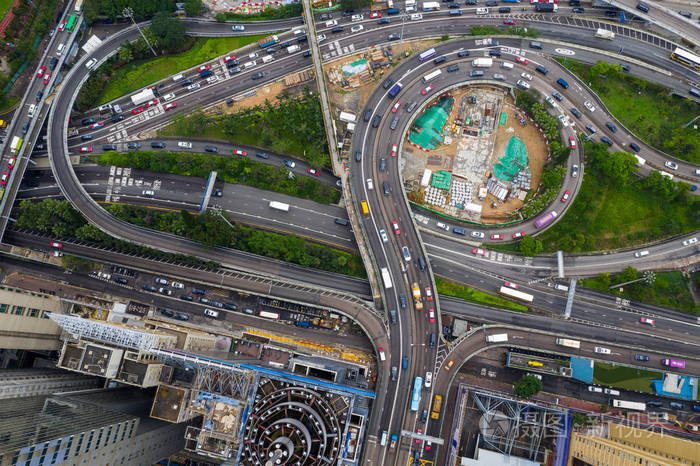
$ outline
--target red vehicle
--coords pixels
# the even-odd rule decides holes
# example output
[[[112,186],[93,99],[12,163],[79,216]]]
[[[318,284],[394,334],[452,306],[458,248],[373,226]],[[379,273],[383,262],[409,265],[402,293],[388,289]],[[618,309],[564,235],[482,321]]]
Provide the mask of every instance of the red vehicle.
[[[311,168],[309,168],[307,169],[307,173],[308,173],[315,176],[320,176],[320,172],[315,169]]]
[[[239,149],[236,149],[234,152],[234,154],[238,156],[245,157],[247,156],[247,152]]]
[[[52,75],[51,73],[46,73],[44,77],[43,84],[48,84],[50,79]]]
[[[232,53],[232,55],[226,56],[223,59],[224,63],[226,63],[235,59],[235,57]]]
[[[571,149],[576,149],[576,141],[575,137],[569,137],[569,140]]]
[[[391,111],[395,114],[401,105],[401,102],[399,101],[393,106]]]
[[[5,186],[9,177],[9,173],[8,172],[4,172],[0,178],[0,184]]]
[[[525,233],[523,232],[515,232],[517,233],[513,233],[512,236],[513,239],[517,239],[521,238],[525,236]]]
[[[56,248],[62,248],[62,243],[56,242],[51,242],[50,245],[51,247]]]
[[[489,237],[493,240],[501,240],[503,239],[503,235],[501,234],[493,234]]]
[[[486,254],[485,250],[484,250],[480,248],[474,248],[472,251],[473,254],[478,255],[485,256]]]
[[[142,113],[144,110],[144,108],[143,107],[139,107],[132,110],[132,114],[134,115]]]
[[[529,64],[529,60],[525,58],[518,56],[516,56],[516,62],[521,63],[519,64],[527,65]]]
[[[102,128],[104,126],[104,122],[99,122],[91,125],[91,129],[93,130],[95,129]]]
[[[506,282],[505,281],[504,286],[509,287],[513,289],[517,289],[520,287],[516,284],[511,282]]]
[[[424,433],[423,432],[421,428],[417,429],[417,433],[420,434]],[[418,445],[422,442],[418,439],[415,439],[415,443]]]
[[[655,325],[655,321],[656,320],[644,317],[642,317],[640,318],[640,323],[648,325],[653,326]]]
[[[63,31],[64,31],[66,26],[66,22],[64,22],[58,26],[58,30],[62,32]]]
[[[149,101],[146,103],[146,107],[148,108],[154,105],[158,104],[158,100],[156,99],[152,99],[154,100]]]
[[[197,71],[201,73],[202,72],[210,69],[210,65],[203,65],[199,67],[198,67]]]
[[[393,157],[397,156],[398,149],[398,145],[396,144],[392,144],[391,155]]]
[[[425,287],[426,297],[427,301],[431,301],[433,299],[432,296],[432,292],[431,287]]]
[[[400,234],[400,231],[399,226],[397,221],[393,221],[392,223],[392,227],[395,234]]]
[[[382,17],[382,13],[380,12],[371,12],[369,16],[370,19],[380,18]]]
[[[435,321],[435,313],[434,309],[430,308],[428,312],[429,320],[430,323],[434,323]]]
[[[176,102],[172,102],[164,105],[164,110],[166,111],[168,110],[176,107]]]
[[[426,95],[433,90],[433,86],[431,85],[429,85],[421,91],[422,95]]]
[[[46,67],[45,66],[41,66],[37,72],[36,76],[38,77],[42,77],[43,76],[46,69]]]
[[[81,152],[79,153],[89,153],[93,151],[92,147],[81,147],[79,151]]]
[[[567,202],[571,194],[572,193],[568,190],[566,190],[562,198],[561,197],[561,202]]]
[[[10,158],[8,161],[8,168],[11,169],[15,166],[16,161],[16,157],[12,156],[14,157],[10,157]]]
[[[506,18],[508,19],[504,19],[503,23],[507,25],[515,25],[517,21],[515,20],[517,19],[510,18]]]

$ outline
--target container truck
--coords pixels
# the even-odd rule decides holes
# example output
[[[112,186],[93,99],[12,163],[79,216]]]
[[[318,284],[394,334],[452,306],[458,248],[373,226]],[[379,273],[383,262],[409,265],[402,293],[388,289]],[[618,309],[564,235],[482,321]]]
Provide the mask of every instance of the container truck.
[[[290,204],[283,203],[276,201],[270,201],[269,206],[270,208],[286,212],[289,211],[290,206],[288,205]]]
[[[494,343],[507,342],[508,340],[508,335],[504,333],[505,334],[501,334],[487,335],[486,337],[486,341],[490,343]]]
[[[260,48],[266,48],[275,44],[279,42],[279,39],[277,35],[273,35],[262,39],[258,41]]]
[[[611,31],[599,28],[598,28],[595,34],[595,37],[601,38],[609,40],[613,40],[615,36],[615,34]]]
[[[140,92],[131,96],[131,98],[133,105],[138,106],[143,103],[153,100],[155,96],[152,89],[145,89]]]
[[[424,2],[422,8],[424,12],[431,11],[439,11],[440,9],[440,3],[438,2],[433,1],[431,2]]]
[[[472,66],[478,68],[486,68],[491,67],[493,63],[493,59],[491,58],[477,58],[472,61]]]
[[[288,54],[292,54],[300,50],[302,48],[298,45],[292,45],[288,47],[287,46],[287,50]]]
[[[421,300],[421,291],[419,286],[418,283],[414,282],[412,286],[412,291],[416,310],[421,310],[423,307]]]

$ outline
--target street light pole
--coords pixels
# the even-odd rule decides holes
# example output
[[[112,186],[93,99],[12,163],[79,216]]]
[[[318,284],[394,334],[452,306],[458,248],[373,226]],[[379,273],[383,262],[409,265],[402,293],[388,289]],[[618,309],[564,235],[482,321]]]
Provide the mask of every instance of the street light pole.
[[[153,55],[157,57],[157,54],[146,37],[143,33],[138,25],[135,21],[133,15],[133,9],[130,7],[128,7],[123,9],[122,14],[125,16],[130,18],[142,37],[149,47],[153,54]]]
[[[401,31],[400,35],[401,35],[400,39],[398,55],[398,59],[401,60],[402,48],[402,46],[404,38],[404,28],[405,22],[407,18],[407,14],[406,14],[405,10],[404,10],[401,17],[402,23]]]

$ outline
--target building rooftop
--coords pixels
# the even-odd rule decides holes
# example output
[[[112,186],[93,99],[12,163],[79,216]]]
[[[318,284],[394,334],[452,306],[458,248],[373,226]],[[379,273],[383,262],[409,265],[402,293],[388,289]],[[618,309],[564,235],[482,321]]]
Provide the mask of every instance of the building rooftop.
[[[158,386],[151,410],[151,417],[174,423],[178,421],[180,414],[184,407],[183,406],[188,390],[185,388],[162,384]]]

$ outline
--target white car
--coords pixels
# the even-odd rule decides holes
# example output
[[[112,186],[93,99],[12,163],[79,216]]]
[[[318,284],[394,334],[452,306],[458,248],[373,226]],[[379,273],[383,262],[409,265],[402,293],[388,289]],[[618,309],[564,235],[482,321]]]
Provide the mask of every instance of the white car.
[[[585,100],[584,105],[589,111],[593,112],[595,111],[595,107],[593,105],[590,101],[586,101]]]
[[[174,288],[180,289],[184,289],[184,284],[177,282],[172,282],[171,285]]]
[[[380,229],[379,232],[381,238],[384,243],[387,243],[389,239],[388,240],[388,236],[385,230],[384,229]]]
[[[356,25],[352,27],[351,28],[351,33],[356,33],[361,31],[364,29],[363,25]]]
[[[207,79],[207,83],[211,84],[212,83],[213,83],[219,80],[218,76],[215,75],[208,78]]]
[[[671,161],[667,161],[664,163],[665,167],[666,167],[672,170],[677,170],[678,168],[678,167],[677,163]]]
[[[153,190],[143,190],[142,192],[142,196],[143,195],[153,196],[155,194]]]
[[[485,236],[485,234],[483,232],[473,231],[470,233],[472,237],[477,238],[484,238]]]
[[[368,189],[371,190],[373,190],[374,189],[373,180],[370,178],[369,177],[366,181]]]
[[[446,231],[449,231],[450,229],[449,225],[445,224],[446,223],[437,222],[437,227]]]
[[[200,84],[199,83],[196,83],[189,85],[186,89],[189,91],[195,90],[200,88]]]
[[[182,141],[178,142],[178,147],[183,148],[191,149],[192,147],[192,143],[188,142],[187,142]]]
[[[603,354],[611,354],[611,350],[607,348],[603,347],[597,347],[597,345],[594,349],[595,354],[596,353]]]
[[[688,246],[697,243],[697,237],[693,237],[682,242],[683,246]]]
[[[570,122],[567,116],[565,115],[559,115],[558,118],[562,124],[563,127],[567,127],[570,126]]]
[[[325,24],[326,27],[329,28],[333,27],[338,25],[338,21],[335,19],[334,19],[327,21]]]
[[[603,391],[604,390],[600,387],[592,386],[588,386],[588,391],[598,393],[602,393]]]
[[[318,34],[317,37],[317,42],[319,42],[319,43],[326,39],[328,37],[324,34]]]
[[[241,25],[233,25],[232,27],[232,31],[235,31],[240,32],[245,31],[245,26]]]
[[[426,388],[430,388],[432,384],[432,379],[433,375],[432,372],[426,372],[426,375],[424,383]]]
[[[216,318],[218,317],[219,313],[220,312],[207,308],[204,310],[204,314],[209,317]]]
[[[526,72],[522,72],[520,76],[530,81],[533,79],[533,76],[530,74]]]

